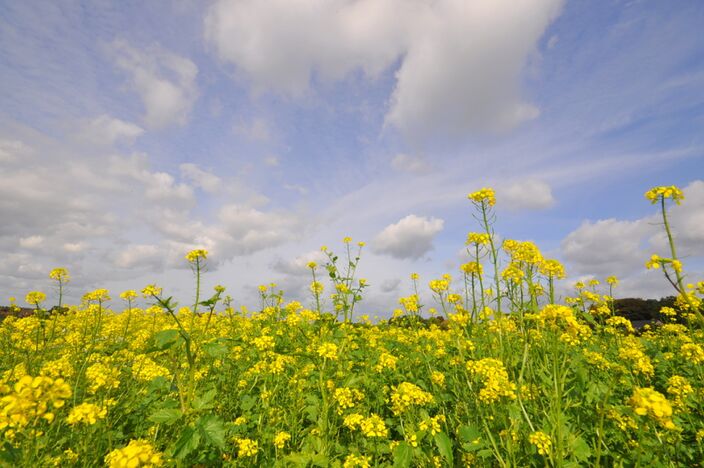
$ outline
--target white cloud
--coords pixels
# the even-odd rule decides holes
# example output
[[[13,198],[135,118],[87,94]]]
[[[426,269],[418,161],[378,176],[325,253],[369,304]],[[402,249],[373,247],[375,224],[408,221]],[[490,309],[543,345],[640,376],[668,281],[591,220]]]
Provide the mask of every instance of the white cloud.
[[[153,269],[157,269],[163,265],[164,258],[164,254],[158,246],[149,244],[131,244],[119,253],[115,261],[116,265],[123,268],[131,268],[148,266]]]
[[[32,235],[34,236],[24,237],[19,239],[19,245],[24,248],[31,249],[41,246],[44,240],[43,236],[37,235]]]
[[[396,258],[409,258],[416,259],[421,257],[432,249],[432,242],[436,234],[443,229],[444,221],[436,218],[421,217],[411,214],[397,222],[386,227],[376,236],[373,242],[373,250],[377,253],[389,255]]]
[[[502,207],[506,207],[512,210],[537,210],[549,208],[553,206],[555,202],[551,188],[547,183],[536,180],[526,180],[513,183],[508,185],[500,185],[496,187],[497,197],[500,201]]]
[[[31,154],[32,152],[30,147],[29,147],[21,141],[17,140],[4,139],[0,139],[0,163],[4,163],[15,162],[22,158]]]
[[[160,46],[155,44],[143,49],[139,49],[122,40],[116,40],[111,44],[110,49],[116,61],[118,67],[129,74],[132,87],[141,96],[146,112],[144,119],[148,127],[157,129],[166,127],[173,124],[185,125],[198,94],[196,79],[198,71],[193,62],[164,49]]]
[[[419,157],[401,153],[398,153],[391,161],[391,165],[396,171],[422,174],[430,170],[430,166],[424,160]]]
[[[561,245],[561,250],[564,257],[576,271],[571,273],[584,274],[592,274],[600,276],[628,274],[644,264],[646,257],[641,246],[644,236],[652,232],[651,226],[642,220],[632,221],[622,221],[614,219],[607,219],[594,222],[588,221],[583,222],[581,226],[567,235]]]
[[[94,118],[86,120],[81,128],[77,138],[81,140],[100,145],[106,145],[110,146],[119,142],[132,143],[135,139],[143,134],[144,130],[140,127],[132,123],[128,122],[104,114]]]
[[[179,166],[182,177],[190,181],[195,186],[199,187],[205,191],[211,193],[217,192],[220,188],[222,184],[221,179],[217,176],[208,171],[204,171],[195,164],[191,163],[184,163]]]
[[[507,0],[485,0],[468,2],[464,0],[274,0],[266,2],[251,0],[234,2],[219,0],[212,5],[205,19],[205,35],[221,60],[235,65],[236,72],[249,78],[257,90],[272,89],[292,95],[305,94],[313,76],[326,80],[339,80],[355,70],[363,70],[367,76],[374,77],[400,62],[387,121],[411,137],[432,132],[458,135],[470,130],[505,129],[536,117],[540,110],[520,97],[520,75],[544,31],[560,11],[562,0],[540,0],[518,3]]]
[[[288,275],[295,276],[311,277],[311,271],[308,265],[310,262],[314,262],[318,265],[324,265],[327,261],[325,254],[318,250],[315,250],[302,254],[291,260],[285,260],[280,258],[274,261],[272,265],[272,269],[277,272]]]

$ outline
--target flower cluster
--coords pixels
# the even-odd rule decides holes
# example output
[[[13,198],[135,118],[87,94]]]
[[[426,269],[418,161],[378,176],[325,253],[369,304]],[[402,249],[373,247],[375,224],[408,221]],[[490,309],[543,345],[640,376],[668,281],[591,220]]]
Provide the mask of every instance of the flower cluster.
[[[486,203],[490,206],[494,206],[496,202],[495,192],[492,188],[485,187],[475,192],[468,194],[467,198],[478,204],[482,204]]]
[[[672,406],[665,396],[650,387],[642,388],[637,387],[629,401],[636,414],[643,416],[648,416],[654,419],[664,427],[668,429],[674,429],[675,426],[671,419],[673,412]]]
[[[649,200],[654,204],[661,200],[668,199],[672,199],[675,203],[679,204],[684,198],[684,194],[678,187],[674,186],[657,186],[659,187],[654,187],[645,193],[645,197]]]
[[[479,393],[479,400],[485,403],[493,403],[499,400],[503,397],[511,399],[516,399],[516,385],[510,382],[507,372],[502,362],[493,358],[486,358],[477,361],[471,360],[467,362],[466,367],[470,374],[477,376],[482,380],[483,386]]]
[[[40,418],[50,422],[54,420],[56,414],[52,411],[64,406],[65,400],[71,396],[72,392],[70,387],[62,378],[54,379],[44,376],[33,377],[26,375],[19,379],[10,392],[0,399],[0,430],[7,428],[20,429],[26,426],[33,420]]]
[[[435,402],[434,401],[433,395],[423,390],[415,384],[408,382],[403,382],[398,385],[392,387],[391,400],[393,413],[398,415],[403,413],[413,406],[421,406]]]
[[[100,419],[104,419],[107,414],[107,408],[90,403],[82,403],[72,408],[66,420],[68,424],[73,425],[83,423],[90,425],[95,424]]]
[[[136,440],[131,440],[127,446],[120,449],[113,450],[105,458],[106,465],[110,468],[150,468],[162,466],[164,463],[163,455],[159,452],[148,442],[144,440],[138,439]]]
[[[544,455],[549,455],[551,450],[552,442],[550,436],[549,436],[543,432],[540,431],[530,434],[529,438],[529,442],[537,448],[539,454]]]

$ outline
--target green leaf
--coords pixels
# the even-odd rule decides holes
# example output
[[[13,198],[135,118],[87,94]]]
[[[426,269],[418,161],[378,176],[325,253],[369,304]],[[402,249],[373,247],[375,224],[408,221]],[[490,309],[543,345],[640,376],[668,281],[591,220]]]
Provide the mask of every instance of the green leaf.
[[[397,468],[401,468],[410,467],[411,465],[413,455],[412,451],[412,447],[406,442],[402,442],[393,449],[393,466]]]
[[[221,358],[225,357],[228,353],[229,349],[224,343],[220,342],[211,342],[203,345],[203,349],[205,353],[209,356],[213,358]]]
[[[195,411],[200,411],[212,408],[214,399],[217,393],[217,389],[211,389],[194,398],[191,406]]]
[[[592,453],[590,447],[586,441],[581,437],[577,437],[571,442],[570,447],[574,456],[578,461],[583,462],[587,461],[591,457]]]
[[[176,443],[173,450],[173,457],[177,459],[181,460],[197,449],[200,443],[200,432],[191,427],[186,427],[182,432],[180,437]]]
[[[154,334],[152,338],[153,344],[148,351],[162,351],[170,348],[178,344],[182,341],[178,330],[174,329],[166,329],[158,332]]]
[[[306,467],[310,460],[310,456],[300,453],[293,453],[284,457],[284,459],[287,463],[291,463],[298,467]]]
[[[323,454],[316,454],[312,456],[311,461],[312,466],[318,467],[325,468],[329,465],[329,461],[327,456]]]
[[[210,444],[220,448],[225,448],[225,437],[226,431],[224,423],[217,415],[209,414],[210,415],[205,415],[198,420],[197,426],[204,440]]]
[[[151,414],[151,415],[148,419],[153,422],[160,424],[170,425],[174,423],[180,419],[183,413],[178,409],[174,409],[164,408],[158,410]]]
[[[240,407],[243,412],[247,412],[248,411],[254,407],[256,403],[256,399],[253,397],[249,395],[243,395],[240,400]]]
[[[452,442],[448,435],[443,432],[440,432],[435,435],[434,439],[440,453],[446,460],[450,466],[454,466],[454,461],[452,447]]]

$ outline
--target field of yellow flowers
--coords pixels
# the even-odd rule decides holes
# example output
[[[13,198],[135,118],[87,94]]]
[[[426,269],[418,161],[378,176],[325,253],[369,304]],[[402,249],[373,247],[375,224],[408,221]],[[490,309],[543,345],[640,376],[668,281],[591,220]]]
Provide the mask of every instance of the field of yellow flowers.
[[[402,298],[392,320],[373,324],[364,316],[356,320],[367,281],[354,277],[363,246],[346,237],[341,257],[326,249],[327,265],[309,264],[312,279],[308,304],[286,300],[273,284],[260,287],[262,304],[256,311],[235,307],[221,286],[206,295],[199,286],[208,252],[196,249],[185,256],[195,272],[196,303],[179,308],[163,289],[153,284],[140,290],[151,306],[136,308],[137,291],[126,291],[113,298],[104,288],[85,294],[80,305],[63,306],[62,298],[70,278],[66,269],[57,268],[49,274],[59,292],[59,305],[48,310],[44,292],[30,292],[25,299],[36,311],[26,318],[7,317],[0,325],[0,463],[4,466],[99,466],[122,467],[193,466],[367,467],[550,466],[701,466],[704,459],[704,337],[702,313],[703,282],[687,284],[667,220],[667,205],[684,198],[677,187],[655,187],[645,195],[660,208],[671,249],[670,257],[651,256],[646,267],[662,271],[677,293],[676,307],[662,309],[663,324],[636,333],[627,319],[614,315],[612,296],[617,278],[578,284],[572,297],[556,304],[554,282],[566,275],[559,261],[544,258],[534,243],[506,240],[499,245],[493,227],[495,192],[487,188],[468,195],[481,229],[468,235],[467,248],[472,260],[461,267],[454,282],[449,274],[428,282],[436,303],[420,304],[420,277],[410,275],[416,293]]]

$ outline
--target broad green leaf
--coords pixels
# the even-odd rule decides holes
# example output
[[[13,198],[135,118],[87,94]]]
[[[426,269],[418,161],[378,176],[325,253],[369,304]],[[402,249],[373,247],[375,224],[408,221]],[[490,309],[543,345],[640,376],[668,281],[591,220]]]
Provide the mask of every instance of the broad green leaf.
[[[200,443],[200,432],[190,426],[183,429],[180,437],[176,443],[173,450],[173,457],[177,459],[181,460],[197,449]]]
[[[435,435],[434,439],[440,453],[446,460],[450,466],[454,466],[454,461],[452,447],[452,442],[448,435],[443,432],[440,432]]]
[[[149,351],[162,351],[170,348],[178,344],[182,341],[180,336],[178,330],[172,329],[168,329],[166,330],[162,330],[154,334],[152,338],[153,344]]]
[[[413,458],[412,447],[406,442],[402,442],[393,449],[393,463],[395,468],[403,468],[410,467]]]
[[[181,418],[182,412],[178,409],[174,409],[164,408],[156,411],[148,418],[151,421],[159,424],[163,424],[170,425],[174,423]]]
[[[205,441],[219,448],[224,448],[226,431],[223,421],[218,416],[210,414],[211,415],[206,415],[200,418],[197,423],[197,427],[200,431]]]

